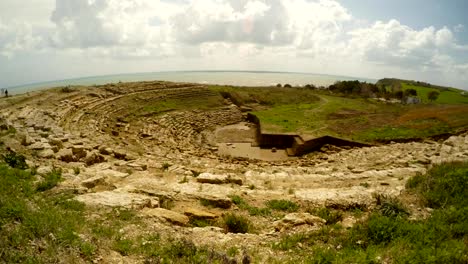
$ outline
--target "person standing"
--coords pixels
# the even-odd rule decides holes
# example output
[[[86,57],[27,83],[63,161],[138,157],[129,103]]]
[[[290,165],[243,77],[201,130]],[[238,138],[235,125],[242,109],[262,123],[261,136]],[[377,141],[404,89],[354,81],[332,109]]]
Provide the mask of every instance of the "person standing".
[[[8,97],[8,91],[9,90],[5,89],[5,97]]]

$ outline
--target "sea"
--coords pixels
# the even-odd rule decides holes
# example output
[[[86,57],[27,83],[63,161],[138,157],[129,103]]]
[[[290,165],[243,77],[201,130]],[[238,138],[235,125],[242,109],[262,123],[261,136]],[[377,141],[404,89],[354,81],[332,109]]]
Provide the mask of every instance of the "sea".
[[[371,79],[319,74],[291,72],[242,71],[176,71],[172,72],[164,72],[136,73],[109,75],[87,77],[72,79],[51,81],[17,86],[7,88],[10,94],[20,94],[43,89],[72,85],[98,85],[121,82],[153,81],[157,80],[164,81],[193,83],[222,85],[245,86],[254,87],[273,86],[279,84],[289,84],[295,86],[303,86],[308,84],[312,84],[316,86],[328,86],[338,81],[347,80],[355,80],[364,81],[370,83],[374,83],[378,80]]]

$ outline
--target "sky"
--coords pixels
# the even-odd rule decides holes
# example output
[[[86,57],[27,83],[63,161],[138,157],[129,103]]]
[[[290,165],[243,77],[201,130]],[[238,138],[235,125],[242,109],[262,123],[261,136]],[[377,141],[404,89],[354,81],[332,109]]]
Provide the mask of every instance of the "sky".
[[[30,83],[109,74],[190,70],[245,70],[303,72],[378,79],[388,77],[426,81],[436,84],[452,86],[468,90],[468,17],[465,13],[468,9],[468,0],[226,0],[0,0],[0,87],[8,87]]]

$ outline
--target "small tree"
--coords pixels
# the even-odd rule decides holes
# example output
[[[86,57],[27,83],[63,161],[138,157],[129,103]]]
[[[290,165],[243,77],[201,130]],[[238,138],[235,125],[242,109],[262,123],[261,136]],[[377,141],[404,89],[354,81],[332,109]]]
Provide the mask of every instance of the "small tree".
[[[437,100],[438,97],[440,93],[437,91],[433,91],[429,92],[427,96],[430,101],[432,102],[436,100]]]
[[[406,89],[404,92],[405,96],[417,96],[417,90],[413,89]]]

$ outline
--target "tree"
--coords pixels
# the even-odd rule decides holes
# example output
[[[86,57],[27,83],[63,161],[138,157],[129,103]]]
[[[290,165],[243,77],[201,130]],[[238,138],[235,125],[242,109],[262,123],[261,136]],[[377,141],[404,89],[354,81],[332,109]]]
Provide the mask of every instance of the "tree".
[[[404,92],[405,96],[417,96],[417,90],[413,89],[406,89]]]
[[[428,96],[428,99],[432,102],[436,100],[437,100],[438,97],[440,93],[437,91],[432,91],[430,92],[429,92],[427,96]]]

